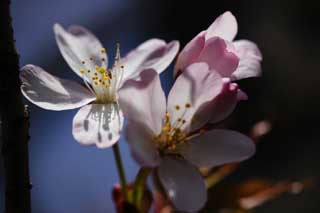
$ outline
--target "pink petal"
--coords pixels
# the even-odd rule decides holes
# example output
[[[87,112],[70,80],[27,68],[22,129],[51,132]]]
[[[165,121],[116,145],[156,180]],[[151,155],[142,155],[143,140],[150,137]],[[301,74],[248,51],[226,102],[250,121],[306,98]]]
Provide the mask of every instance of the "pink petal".
[[[180,72],[184,71],[185,68],[196,61],[199,56],[205,45],[205,36],[206,32],[204,31],[202,31],[185,46],[178,56],[174,71],[174,77],[177,77],[178,74],[180,74]]]
[[[54,30],[56,41],[62,55],[71,68],[81,77],[83,76],[80,72],[81,69],[89,69],[93,70],[95,67],[94,65],[100,66],[107,67],[107,61],[108,59],[106,53],[102,53],[101,51],[103,47],[99,40],[88,30],[80,26],[71,26],[66,32],[61,25],[55,24],[53,28]],[[92,63],[89,58],[93,58],[94,60]],[[105,61],[100,60],[104,57]],[[83,61],[87,62],[84,64],[81,62]]]
[[[158,169],[158,174],[161,182],[169,198],[177,209],[177,210],[185,212],[198,212],[204,205],[207,199],[207,195],[206,188],[204,181],[201,175],[197,169],[186,161],[178,157],[168,156],[163,159]]]
[[[262,55],[259,49],[256,44],[250,41],[246,40],[239,40],[232,43],[234,44],[236,51],[236,53],[240,59],[238,68],[236,70],[232,75],[232,79],[235,80],[244,79],[242,78],[256,77],[261,75],[261,67]]]
[[[220,37],[226,40],[231,41],[235,38],[236,35],[238,30],[238,26],[236,18],[234,16],[231,12],[227,11],[218,17],[211,25],[207,30],[206,39],[207,40],[213,37]]]
[[[86,88],[75,82],[63,79],[53,76],[45,71],[41,68],[33,65],[26,65],[21,69],[20,76],[21,82],[22,80],[21,90],[23,94],[29,101],[38,106],[45,109],[58,111],[61,110],[65,110],[77,108],[87,104],[95,100],[96,96],[89,92]]]
[[[87,105],[83,107],[78,111],[73,120],[73,136],[80,144],[85,145],[95,145],[99,148],[106,148],[110,147],[114,144],[119,140],[120,134],[123,124],[123,116],[117,105],[109,103],[111,104],[93,104]]]
[[[222,39],[217,37],[213,37],[207,41],[204,48],[200,54],[198,59],[196,60],[199,62],[204,62],[208,64],[210,68],[215,70],[219,72],[222,77],[230,77],[233,72],[237,69],[239,61],[239,58],[232,52],[230,52],[228,47],[226,41]],[[228,45],[232,45],[231,43]]]
[[[210,123],[216,123],[223,120],[229,116],[232,113],[236,106],[238,99],[237,100],[238,90],[238,85],[225,78],[224,81],[222,89],[218,96],[212,101],[211,106],[212,111]]]
[[[155,146],[155,144],[152,137],[154,136],[152,131],[146,126],[142,124],[129,121],[127,126],[125,130],[126,139],[130,147],[133,158],[138,162],[140,166],[145,167],[154,167],[158,165],[160,160],[160,157]]]
[[[118,92],[119,100],[119,105],[126,117],[129,121],[137,123],[141,123],[148,128],[153,131],[154,135],[159,134],[162,128],[162,121],[165,115],[166,111],[166,101],[164,93],[161,87],[160,79],[159,75],[155,70],[148,69],[141,72],[140,75],[141,81],[131,79],[126,81],[123,85]]]
[[[240,133],[234,131],[215,129],[217,130],[212,130],[190,140],[188,144],[181,149],[181,154],[188,160],[194,164],[200,167],[213,167],[228,163],[235,162],[239,162],[247,159],[252,156],[255,152],[255,146],[252,140],[246,136]]]
[[[124,79],[133,78],[137,77],[142,70],[149,69],[153,69],[157,72],[160,73],[166,69],[170,64],[173,60],[178,52],[179,48],[179,41],[173,41],[167,44],[165,41],[158,39],[150,39],[142,44],[132,51],[125,57],[120,60],[120,64],[124,65]]]
[[[197,117],[198,110],[215,98],[221,90],[222,84],[222,80],[220,76],[217,72],[211,71],[206,63],[195,63],[186,68],[186,69],[177,79],[170,92],[168,98],[168,111],[171,116],[171,122],[176,124],[179,118],[186,120],[185,124],[181,126],[181,130],[190,131],[195,128],[200,127],[206,123],[207,123],[210,118],[210,111],[205,111],[208,113],[207,116],[201,116]],[[186,107],[189,103],[191,107]]]

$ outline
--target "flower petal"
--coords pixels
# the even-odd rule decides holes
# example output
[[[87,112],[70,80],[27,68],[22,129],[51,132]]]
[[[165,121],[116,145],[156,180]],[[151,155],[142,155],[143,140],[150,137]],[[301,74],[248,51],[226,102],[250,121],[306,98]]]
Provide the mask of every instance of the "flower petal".
[[[227,11],[218,17],[211,25],[207,30],[206,39],[207,40],[213,37],[215,37],[217,36],[229,41],[232,41],[235,37],[236,35],[238,30],[238,26],[237,21],[233,14],[231,12]]]
[[[182,147],[180,152],[185,158],[194,164],[200,167],[212,167],[217,166],[228,163],[235,162],[239,162],[247,159],[252,156],[255,152],[255,146],[252,140],[248,137],[242,134],[235,131],[227,130],[215,129],[217,130],[212,130],[190,140],[188,144]]]
[[[207,122],[210,118],[210,114],[207,116],[202,116],[198,118],[196,113],[203,107],[203,105],[208,103],[212,100],[218,95],[221,90],[222,84],[222,80],[220,76],[217,72],[211,71],[206,63],[195,63],[186,68],[186,69],[177,79],[170,92],[168,98],[168,111],[171,116],[171,120],[172,124],[176,123],[179,127],[179,120],[186,120],[185,124],[181,125],[181,129],[185,131],[190,131],[196,127],[200,127]]]
[[[205,45],[205,36],[206,32],[204,31],[202,31],[185,46],[178,56],[174,71],[174,78],[188,66],[196,61],[199,56]]]
[[[240,89],[238,89],[237,97],[238,101],[248,100],[248,97],[246,93]]]
[[[95,100],[96,96],[89,92],[86,88],[75,82],[63,79],[53,76],[45,71],[41,68],[34,65],[27,65],[21,68],[20,76],[21,82],[22,80],[21,90],[23,94],[29,101],[38,106],[45,109],[58,111],[61,110],[65,110],[77,108],[87,104]]]
[[[242,78],[256,77],[261,75],[261,67],[262,55],[259,49],[256,44],[250,41],[246,40],[240,40],[233,42],[234,47],[235,45],[236,53],[240,59],[238,68],[236,70],[232,75],[232,79],[235,80],[244,79]]]
[[[99,148],[106,148],[111,146],[116,143],[119,139],[121,130],[123,125],[123,117],[122,113],[119,109],[117,104],[93,104],[87,105],[83,107],[78,111],[73,120],[73,136],[80,144],[85,145],[95,145]]]
[[[160,160],[160,158],[154,143],[153,142],[152,138],[153,136],[153,132],[146,126],[140,123],[132,122],[134,121],[129,121],[127,126],[126,127],[125,131],[126,139],[130,147],[133,158],[143,167],[154,167],[158,165]]]
[[[124,65],[124,79],[133,78],[137,77],[142,70],[149,69],[153,69],[157,72],[160,73],[166,69],[170,64],[173,60],[178,52],[179,48],[179,41],[173,41],[167,44],[165,41],[158,39],[150,39],[140,45],[135,49],[133,51],[129,52],[127,56],[121,59],[119,63]]]
[[[179,211],[188,212],[195,212],[201,209],[204,205],[206,201],[207,197],[206,187],[203,179],[197,168],[190,164],[186,161],[178,157],[168,156],[163,159],[158,169],[158,174],[161,182],[168,196],[174,205]]]
[[[81,77],[83,76],[80,72],[81,69],[89,69],[94,70],[95,65],[104,67],[106,68],[108,59],[106,54],[103,50],[103,47],[99,40],[88,30],[80,26],[70,26],[66,32],[61,25],[55,24],[53,28],[54,30],[56,41],[62,55],[71,68]],[[94,61],[89,61],[91,57]],[[85,64],[82,62],[85,61]],[[104,60],[103,62],[102,57]]]
[[[203,50],[200,54],[198,60],[197,58],[197,62],[205,62],[209,65],[210,69],[213,69],[219,72],[222,77],[230,77],[233,72],[237,69],[239,63],[239,59],[235,53],[231,51],[229,51],[230,47],[228,46],[232,46],[232,43],[228,43],[224,40],[218,37],[214,37],[212,38],[211,38],[207,41]]]
[[[212,111],[210,123],[216,123],[223,120],[229,116],[233,111],[235,108],[238,101],[238,90],[239,92],[238,86],[236,83],[232,83],[230,79],[228,78],[224,78],[223,81],[223,85],[222,89],[220,93],[212,102],[211,107]]]
[[[137,123],[141,123],[145,126],[152,130],[154,134],[159,134],[161,130],[162,126],[162,121],[165,115],[166,109],[166,102],[165,95],[161,87],[160,79],[159,74],[155,71],[151,69],[148,69],[141,72],[140,75],[141,80],[127,80],[119,91],[118,89],[119,103],[120,107],[128,120]]]

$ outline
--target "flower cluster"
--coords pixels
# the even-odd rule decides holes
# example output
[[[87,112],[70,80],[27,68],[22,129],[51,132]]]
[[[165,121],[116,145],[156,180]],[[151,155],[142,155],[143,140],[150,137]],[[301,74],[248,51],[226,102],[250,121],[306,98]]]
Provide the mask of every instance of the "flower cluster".
[[[73,136],[80,143],[86,145],[94,144],[100,148],[110,147],[118,142],[125,117],[128,122],[125,128],[125,137],[131,149],[132,156],[142,167],[152,169],[158,176],[161,183],[172,203],[180,211],[198,211],[206,201],[206,186],[198,167],[215,167],[226,163],[243,161],[254,154],[256,148],[250,138],[235,131],[212,128],[213,124],[223,120],[232,113],[238,101],[247,99],[247,95],[242,91],[234,81],[244,78],[259,76],[261,72],[260,64],[262,57],[258,48],[253,42],[246,40],[233,41],[237,32],[237,21],[230,12],[225,12],[213,22],[207,30],[201,32],[186,45],[178,55],[179,41],[168,42],[158,39],[148,40],[122,58],[120,56],[120,48],[118,44],[114,64],[109,69],[106,50],[92,33],[82,27],[74,26],[66,30],[57,24],[53,25],[57,43],[62,55],[73,71],[82,78],[83,84],[55,77],[35,65],[28,65],[22,68],[21,75],[22,84],[21,91],[27,99],[42,108],[52,110],[64,110],[80,108],[73,120]],[[174,83],[167,98],[162,90],[159,76],[172,62],[178,53],[174,71]]]

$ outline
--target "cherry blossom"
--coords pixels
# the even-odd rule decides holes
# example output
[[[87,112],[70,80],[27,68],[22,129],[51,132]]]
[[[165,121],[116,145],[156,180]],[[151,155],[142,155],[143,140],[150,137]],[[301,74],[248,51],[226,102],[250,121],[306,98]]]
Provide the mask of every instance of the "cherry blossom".
[[[56,111],[80,108],[73,120],[73,136],[80,143],[84,145],[91,145],[95,144],[98,148],[106,148],[111,146],[119,140],[120,134],[123,124],[123,116],[118,104],[118,96],[117,92],[125,80],[136,77],[143,70],[150,67],[160,73],[170,64],[178,52],[179,44],[177,41],[173,41],[168,44],[162,40],[158,39],[151,39],[145,42],[132,51],[125,58],[120,58],[120,48],[117,44],[117,50],[113,66],[108,69],[108,59],[106,50],[95,36],[86,29],[80,26],[71,26],[66,30],[58,24],[54,24],[54,30],[55,36],[60,52],[73,71],[82,78],[83,84],[53,76],[39,67],[34,65],[26,65],[21,70],[20,76],[22,83],[21,90],[23,94],[29,101],[42,108]]]
[[[126,139],[131,149],[132,156],[141,166],[155,169],[166,192],[175,207],[181,211],[194,212],[202,208],[206,201],[207,196],[205,183],[197,167],[212,167],[232,162],[237,162],[247,159],[255,153],[255,147],[251,139],[235,131],[219,129],[207,130],[203,128],[213,116],[212,103],[219,105],[226,103],[216,103],[222,100],[217,97],[229,89],[224,88],[226,84],[218,72],[213,70],[205,63],[194,63],[186,68],[176,80],[168,96],[168,101],[161,87],[159,74],[150,68],[140,72],[140,80],[133,79],[126,81],[119,91],[119,104],[128,120],[128,124],[125,130]],[[228,88],[233,84],[229,82]]]

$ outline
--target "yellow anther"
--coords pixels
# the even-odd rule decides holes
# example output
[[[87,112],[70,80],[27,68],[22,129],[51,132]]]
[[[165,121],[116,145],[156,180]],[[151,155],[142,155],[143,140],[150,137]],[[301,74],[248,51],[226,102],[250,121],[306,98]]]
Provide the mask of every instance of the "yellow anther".
[[[96,70],[98,71],[102,74],[104,74],[106,71],[106,69],[102,67],[100,67]]]
[[[102,54],[105,54],[106,53],[106,49],[104,48],[102,48],[101,51]]]
[[[80,71],[81,74],[84,74],[85,72],[84,68],[83,70],[82,68]]]

